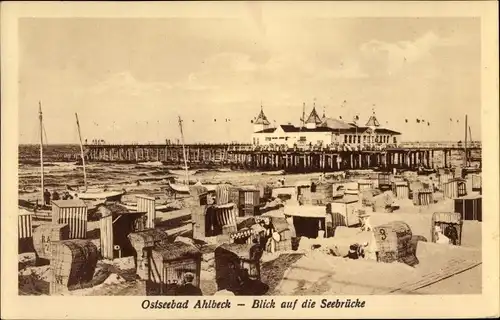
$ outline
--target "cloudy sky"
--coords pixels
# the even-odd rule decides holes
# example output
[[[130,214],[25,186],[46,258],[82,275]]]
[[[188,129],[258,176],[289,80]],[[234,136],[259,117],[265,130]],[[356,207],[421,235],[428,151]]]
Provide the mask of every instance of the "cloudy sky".
[[[249,142],[252,129],[251,121],[258,113],[262,102],[266,114],[273,122],[298,124],[304,102],[309,113],[314,101],[320,115],[325,109],[327,116],[349,119],[358,114],[364,123],[374,108],[381,125],[401,131],[405,140],[434,140],[463,139],[465,113],[469,118],[473,138],[478,139],[480,130],[480,20],[470,18],[387,18],[269,19],[258,11],[250,11],[247,19],[190,19],[186,18],[144,19],[21,19],[19,26],[19,112],[20,143],[36,143],[38,139],[37,115],[38,101],[42,102],[47,139],[49,143],[78,143],[74,113],[78,112],[84,139],[102,138],[110,142],[129,141],[161,141],[180,138],[177,116],[183,117],[186,141],[219,142],[233,140]],[[415,123],[417,118],[430,122],[430,126]]]

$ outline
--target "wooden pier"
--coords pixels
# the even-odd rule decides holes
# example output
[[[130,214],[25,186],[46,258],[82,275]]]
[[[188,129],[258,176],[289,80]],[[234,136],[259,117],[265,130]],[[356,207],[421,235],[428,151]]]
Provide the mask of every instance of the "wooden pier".
[[[459,144],[419,143],[407,143],[398,145],[386,146],[354,146],[342,145],[322,147],[315,147],[311,146],[293,149],[281,146],[255,146],[248,144],[197,144],[185,145],[187,162],[190,167],[209,165],[222,165],[234,168],[242,168],[264,170],[311,171],[333,171],[351,169],[390,168],[403,168],[414,169],[418,167],[430,168],[443,167],[450,167],[453,155],[463,156],[465,149]],[[135,163],[153,161],[160,161],[167,165],[184,164],[182,145],[178,144],[128,144],[120,145],[107,144],[103,145],[85,145],[85,159],[94,162],[120,162]],[[469,157],[480,161],[481,149],[481,143],[472,143],[466,147]]]

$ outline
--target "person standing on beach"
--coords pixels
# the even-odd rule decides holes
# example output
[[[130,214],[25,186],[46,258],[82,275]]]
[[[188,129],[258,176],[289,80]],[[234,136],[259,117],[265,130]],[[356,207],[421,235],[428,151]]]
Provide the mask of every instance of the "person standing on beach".
[[[49,191],[47,190],[49,189],[45,189],[44,194],[44,205],[50,205],[51,197],[51,195]]]
[[[52,200],[60,200],[60,197],[57,191],[55,189],[52,194]]]
[[[253,239],[253,245],[250,247],[249,252],[249,259],[252,261],[260,261],[261,258],[263,254],[265,248],[259,243],[258,239]]]
[[[265,230],[263,235],[261,236],[260,243],[264,250],[266,250],[267,246],[270,241],[272,241],[272,236],[275,231],[274,227],[270,218],[266,217],[261,221],[261,225],[264,229]]]
[[[65,191],[62,196],[62,200],[70,200],[74,198],[70,195],[68,191]]]

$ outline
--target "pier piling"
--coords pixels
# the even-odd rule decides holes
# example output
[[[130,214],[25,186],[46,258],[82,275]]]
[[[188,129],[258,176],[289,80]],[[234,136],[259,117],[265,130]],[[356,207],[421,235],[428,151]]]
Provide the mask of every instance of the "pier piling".
[[[453,154],[463,154],[463,146],[450,144],[439,144],[427,145],[422,143],[380,148],[349,150],[342,147],[330,148],[320,148],[316,147],[304,148],[274,148],[244,144],[200,144],[186,145],[186,159],[189,166],[214,164],[219,165],[228,165],[232,167],[265,170],[276,170],[283,169],[289,171],[305,172],[322,171],[335,171],[349,169],[365,169],[380,168],[389,170],[393,168],[410,169],[423,168],[450,167]],[[184,160],[181,145],[152,145],[85,145],[86,152],[85,157],[86,161],[103,162],[135,162],[160,161],[166,164],[182,164]],[[467,152],[470,159],[480,159],[481,153],[481,146],[479,142],[469,146]]]

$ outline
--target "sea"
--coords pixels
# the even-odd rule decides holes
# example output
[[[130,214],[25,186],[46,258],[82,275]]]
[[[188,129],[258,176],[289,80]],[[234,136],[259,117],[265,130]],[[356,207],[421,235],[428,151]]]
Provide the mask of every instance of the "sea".
[[[99,188],[110,187],[127,189],[147,185],[166,186],[169,181],[173,182],[178,177],[169,170],[176,169],[172,166],[167,166],[160,163],[140,163],[130,164],[106,162],[89,162],[85,165],[88,185]],[[80,149],[79,145],[46,145],[44,149],[44,186],[55,190],[64,189],[68,186],[73,188],[83,186],[84,182],[83,168],[80,162],[75,160],[75,155],[79,155]],[[37,191],[40,185],[39,145],[19,145],[18,154],[18,180],[20,193],[29,193]],[[194,175],[194,179],[198,180],[203,183],[219,183],[224,182],[250,184],[255,183],[256,176],[262,176],[262,172],[224,169],[202,168]],[[462,163],[463,156],[462,152],[458,151],[452,154],[451,160],[452,164],[458,165]],[[437,165],[443,165],[443,159],[436,158]]]

